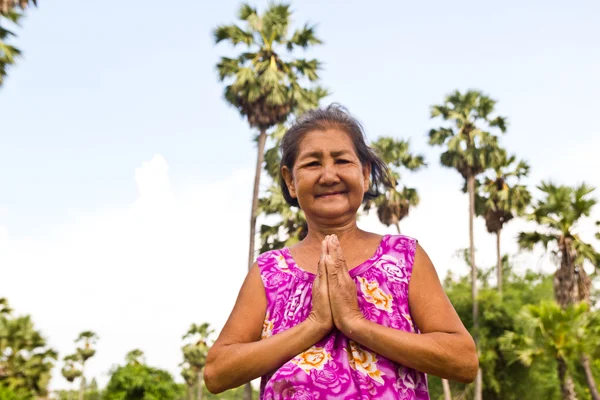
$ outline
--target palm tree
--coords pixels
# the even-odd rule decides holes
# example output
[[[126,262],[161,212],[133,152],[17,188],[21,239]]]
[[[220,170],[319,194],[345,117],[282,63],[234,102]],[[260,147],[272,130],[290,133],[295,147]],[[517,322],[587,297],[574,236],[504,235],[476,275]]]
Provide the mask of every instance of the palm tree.
[[[4,298],[0,298],[0,315],[7,315],[12,313],[12,310],[9,305],[8,300],[9,299]]]
[[[496,102],[479,91],[470,90],[463,94],[457,91],[445,97],[443,105],[435,105],[431,107],[431,118],[440,117],[450,125],[429,131],[429,145],[445,146],[445,150],[441,155],[440,159],[442,166],[457,170],[465,180],[469,197],[469,223],[470,255],[473,307],[474,339],[478,343],[479,324],[478,320],[477,281],[477,270],[475,260],[475,250],[473,232],[473,221],[475,213],[475,185],[476,177],[490,167],[500,156],[500,151],[497,144],[497,137],[483,129],[497,128],[504,133],[506,129],[506,119],[499,116],[492,118]],[[480,369],[476,377],[475,393],[475,400],[481,400],[482,394],[482,375]]]
[[[0,88],[2,85],[7,72],[7,68],[15,63],[15,59],[21,54],[20,50],[13,46],[5,42],[10,36],[16,36],[13,32],[1,26],[0,27]],[[23,11],[29,4],[29,0],[23,0],[18,1],[10,0],[0,0],[0,22],[3,22],[2,18],[4,18],[14,25],[18,25],[19,21],[22,16],[15,8],[20,7]],[[32,4],[37,5],[36,0],[32,0]]]
[[[183,367],[181,372],[181,376],[183,377],[187,387],[187,392],[188,400],[193,400],[193,390],[194,386],[197,386],[197,380],[198,376],[195,372],[191,367],[187,361],[185,361],[179,365]]]
[[[584,261],[588,261],[598,268],[600,264],[600,254],[589,244],[583,241],[576,232],[577,223],[583,218],[589,216],[597,200],[590,196],[595,189],[583,183],[576,187],[557,185],[550,182],[542,182],[538,189],[543,192],[544,198],[535,203],[533,212],[527,218],[543,226],[545,230],[530,232],[521,232],[518,237],[518,243],[521,248],[531,250],[538,244],[542,244],[546,250],[550,249],[559,261],[559,267],[554,276],[554,293],[556,301],[563,309],[579,302],[590,303],[590,297],[591,280],[583,267]],[[591,392],[596,400],[600,398],[591,370],[589,356],[583,353],[581,362],[586,374],[587,382]],[[565,366],[559,361],[559,373]]]
[[[85,384],[85,377],[84,373],[85,369],[85,364],[89,358],[95,355],[96,350],[91,347],[98,341],[98,336],[94,332],[90,331],[85,331],[80,333],[78,337],[75,341],[76,343],[83,342],[83,347],[77,349],[77,354],[79,357],[81,364],[81,376],[79,396],[79,400],[84,400]]]
[[[126,363],[130,365],[140,365],[145,363],[145,359],[143,351],[139,349],[134,349],[127,353],[125,357]]]
[[[400,235],[400,227],[399,222],[409,214],[410,207],[418,205],[420,200],[416,189],[410,188],[404,186],[399,189],[401,179],[400,168],[403,167],[411,171],[416,171],[425,166],[424,156],[420,155],[411,155],[409,148],[409,141],[402,140],[398,140],[388,137],[381,137],[376,141],[371,144],[371,145],[383,160],[389,166],[393,183],[393,187],[388,189],[377,198],[366,203],[363,210],[367,211],[375,205],[380,222],[387,226],[394,225]]]
[[[46,340],[42,336],[40,332],[36,330],[29,316],[21,316],[12,318],[8,315],[0,315],[0,383],[4,383],[15,389],[21,389],[32,392],[39,396],[44,396],[47,392],[47,387],[50,377],[50,372],[53,367],[53,362],[57,357],[57,353],[47,346]]]
[[[184,360],[195,373],[196,377],[197,391],[197,399],[201,400],[203,392],[203,370],[206,363],[206,358],[208,353],[209,347],[208,343],[209,337],[213,332],[208,323],[204,323],[200,325],[192,324],[189,330],[183,337],[184,340],[189,338],[193,341],[184,345],[182,349]]]
[[[61,370],[62,375],[68,382],[72,384],[74,380],[82,376],[82,370],[77,368],[77,364],[80,360],[79,354],[73,354],[71,355],[65,356],[63,360],[65,364]],[[69,398],[71,398],[72,391],[69,391]]]
[[[575,371],[575,364],[582,353],[600,350],[600,342],[594,333],[598,333],[598,313],[593,314],[589,313],[589,306],[585,303],[572,304],[564,308],[553,302],[543,302],[538,305],[530,305],[523,308],[515,320],[518,332],[507,331],[500,340],[500,346],[510,364],[518,361],[529,368],[535,359],[546,362],[556,360],[562,396],[564,400],[576,399],[575,387],[568,370]]]
[[[257,159],[251,211],[249,256],[248,269],[253,264],[255,253],[255,235],[259,188],[267,131],[278,124],[285,122],[291,114],[297,111],[316,107],[318,100],[326,95],[326,91],[318,86],[310,89],[301,87],[301,80],[316,82],[318,78],[317,72],[320,68],[320,64],[316,59],[308,60],[300,58],[285,60],[281,57],[284,49],[290,52],[298,48],[306,49],[310,46],[323,43],[315,36],[315,28],[306,24],[288,37],[291,13],[289,4],[273,4],[260,16],[255,8],[247,4],[241,6],[237,16],[245,26],[223,25],[217,27],[214,32],[215,42],[229,41],[233,45],[243,44],[248,48],[236,58],[223,57],[217,65],[220,81],[229,81],[224,92],[225,100],[239,111],[242,116],[246,118],[251,128],[258,129]]]
[[[527,206],[531,200],[531,195],[526,186],[518,184],[520,179],[527,176],[529,171],[529,165],[522,160],[517,163],[514,155],[508,156],[504,153],[498,163],[493,166],[493,175],[484,177],[483,182],[478,184],[482,193],[476,193],[476,214],[485,218],[487,231],[496,235],[497,253],[497,268],[498,292],[502,295],[502,260],[500,243],[501,233],[504,225],[518,215],[523,215]]]
[[[19,1],[11,0],[0,0],[0,13],[3,14],[7,14],[10,10],[14,8],[19,7],[22,9],[24,9],[28,6],[30,2],[37,6],[37,0],[17,0]]]

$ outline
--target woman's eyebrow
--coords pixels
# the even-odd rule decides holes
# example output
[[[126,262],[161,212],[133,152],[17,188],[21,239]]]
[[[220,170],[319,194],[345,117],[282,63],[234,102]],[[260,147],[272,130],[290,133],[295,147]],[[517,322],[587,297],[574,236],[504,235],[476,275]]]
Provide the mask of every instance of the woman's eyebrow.
[[[313,152],[309,152],[301,154],[299,158],[301,159],[306,158],[314,158],[321,159],[323,155],[323,152],[319,151],[311,151]],[[337,151],[331,151],[330,154],[333,158],[348,154],[351,152],[347,150],[339,150]]]

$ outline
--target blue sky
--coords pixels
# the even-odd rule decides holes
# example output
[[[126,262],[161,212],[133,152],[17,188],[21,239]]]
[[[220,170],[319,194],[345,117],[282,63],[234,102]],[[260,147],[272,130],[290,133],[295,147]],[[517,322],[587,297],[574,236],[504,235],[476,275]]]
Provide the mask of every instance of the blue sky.
[[[190,323],[206,319],[219,328],[227,316],[243,276],[250,194],[255,155],[251,129],[224,100],[214,67],[220,56],[238,52],[226,44],[214,46],[211,31],[218,24],[234,22],[238,1],[211,2],[179,1],[166,8],[164,1],[129,1],[112,8],[106,2],[64,0],[55,2],[43,1],[28,13],[14,43],[25,52],[0,91],[0,268],[11,280],[0,279],[0,295],[7,295],[18,312],[30,313],[64,356],[79,330],[96,329],[103,339],[89,371],[104,381],[109,367],[140,342],[150,361],[177,373],[179,339]],[[509,1],[495,4],[475,1],[433,2],[296,1],[293,5],[295,22],[316,22],[318,35],[326,43],[305,54],[323,61],[322,82],[333,94],[325,101],[341,102],[364,123],[369,138],[387,135],[410,139],[414,150],[425,154],[430,168],[405,178],[422,193],[423,203],[406,221],[404,231],[421,239],[441,274],[460,265],[452,252],[466,245],[466,198],[457,191],[462,185],[457,173],[438,167],[439,150],[427,147],[426,132],[438,123],[429,119],[429,108],[454,89],[478,88],[498,99],[497,112],[508,117],[509,129],[501,143],[532,165],[530,185],[549,178],[570,185],[584,180],[600,188],[598,151],[600,131],[597,121],[600,87],[600,3],[591,0],[566,3],[557,1]],[[208,310],[202,305],[211,299],[214,281],[229,277],[220,309]],[[483,261],[493,263],[493,238],[484,237],[478,245]],[[380,232],[388,231],[369,216],[362,223]],[[511,242],[520,225],[507,232],[507,251],[516,250]],[[161,317],[160,326],[149,333],[148,321]],[[140,310],[151,303],[158,314]],[[66,385],[61,378],[53,380],[54,388]],[[483,222],[475,227],[485,236]],[[156,349],[165,341],[170,348]],[[218,251],[227,252],[226,263]],[[538,267],[548,261],[533,260]]]

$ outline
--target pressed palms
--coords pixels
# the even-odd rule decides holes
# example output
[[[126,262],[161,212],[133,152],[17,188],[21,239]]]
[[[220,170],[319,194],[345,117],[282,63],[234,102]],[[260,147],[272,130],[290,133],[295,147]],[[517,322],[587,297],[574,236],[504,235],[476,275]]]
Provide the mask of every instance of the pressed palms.
[[[299,48],[303,49],[322,43],[314,34],[314,27],[306,25],[289,35],[291,11],[289,5],[271,3],[263,14],[259,14],[256,9],[246,3],[241,6],[238,15],[244,27],[236,25],[225,25],[217,27],[214,32],[215,42],[227,41],[234,45],[243,44],[247,48],[240,55],[234,58],[222,57],[217,66],[220,80],[228,82],[224,92],[224,99],[239,111],[242,116],[246,118],[251,128],[258,129],[257,159],[251,211],[248,268],[254,263],[255,245],[254,247],[260,178],[263,161],[267,131],[278,124],[285,122],[292,113],[315,107],[318,103],[318,99],[324,96],[326,91],[317,86],[310,88],[302,87],[303,82],[317,82],[320,63],[315,59],[291,58],[292,51]]]
[[[94,332],[90,331],[85,331],[80,333],[78,337],[75,341],[77,343],[82,343],[83,347],[77,348],[77,355],[79,356],[81,364],[81,376],[79,396],[79,400],[84,400],[85,384],[85,364],[89,358],[93,357],[95,353],[95,349],[92,347],[96,342],[98,340],[98,336]]]
[[[543,362],[551,362],[556,359],[563,400],[577,399],[573,382],[568,371],[575,371],[575,365],[582,354],[592,351],[598,351],[600,344],[595,333],[598,333],[598,314],[590,314],[588,304],[584,303],[572,304],[564,308],[553,302],[543,302],[538,305],[531,305],[524,307],[518,315],[516,321],[517,332],[506,332],[500,340],[500,345],[510,363],[519,362],[528,367],[536,360]]]
[[[476,214],[484,217],[488,232],[496,235],[498,292],[502,294],[502,260],[500,243],[501,233],[504,225],[516,216],[523,215],[527,206],[531,200],[531,195],[526,186],[519,184],[520,179],[527,176],[530,166],[524,161],[517,162],[515,155],[508,156],[504,153],[494,166],[490,175],[486,176],[478,186],[480,190],[476,195]]]
[[[416,171],[426,165],[422,155],[411,155],[409,141],[402,140],[398,140],[388,137],[381,137],[376,141],[371,144],[371,145],[390,169],[393,186],[388,189],[377,198],[366,203],[364,208],[365,212],[375,205],[380,222],[387,226],[394,225],[400,234],[400,221],[408,215],[411,207],[418,205],[420,200],[416,189],[404,186],[400,187],[401,176],[400,169],[405,168],[411,171]]]
[[[584,262],[588,261],[597,268],[600,263],[600,256],[591,244],[584,242],[577,233],[577,225],[583,218],[588,217],[597,201],[591,195],[594,188],[583,183],[575,187],[556,185],[551,182],[542,182],[538,188],[543,194],[543,198],[535,202],[532,213],[526,217],[542,226],[541,230],[530,232],[521,232],[518,237],[519,247],[530,250],[539,243],[556,256],[559,266],[554,275],[554,293],[557,303],[564,308],[579,302],[589,303],[590,297],[591,280],[583,267]],[[597,388],[592,376],[589,357],[584,354],[581,361],[583,367],[586,372],[587,382],[594,399],[599,399]],[[564,367],[559,364],[559,369]]]
[[[189,330],[183,337],[184,340],[190,338],[192,342],[184,345],[182,349],[184,360],[194,372],[196,376],[197,392],[197,399],[201,400],[203,392],[203,370],[206,363],[206,358],[208,353],[209,347],[208,343],[209,337],[213,332],[208,323],[204,323],[200,325],[192,324]]]
[[[502,132],[506,131],[506,123],[505,118],[498,116],[492,117],[496,102],[479,91],[469,90],[463,94],[457,91],[447,96],[443,104],[431,106],[431,118],[439,117],[449,124],[429,131],[429,144],[436,146],[444,146],[445,150],[441,155],[440,159],[442,166],[457,170],[465,180],[469,197],[469,219],[470,259],[473,305],[474,340],[478,344],[478,330],[477,273],[473,232],[473,221],[475,213],[475,181],[477,176],[489,168],[501,155],[497,142],[497,137],[488,131],[495,128]],[[475,400],[481,400],[482,388],[482,376],[480,370],[476,378]]]

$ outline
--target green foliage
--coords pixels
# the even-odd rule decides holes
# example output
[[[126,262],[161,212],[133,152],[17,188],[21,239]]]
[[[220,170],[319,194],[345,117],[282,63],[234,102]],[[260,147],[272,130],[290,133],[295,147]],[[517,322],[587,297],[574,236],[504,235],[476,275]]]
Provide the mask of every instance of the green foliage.
[[[253,6],[242,4],[238,13],[238,17],[243,26],[233,25],[220,25],[213,31],[216,44],[226,40],[235,46],[244,45],[247,49],[235,58],[223,57],[217,65],[220,80],[227,81],[224,96],[227,102],[236,108],[246,118],[251,126],[263,131],[286,121],[291,114],[316,107],[320,98],[324,97],[327,93],[323,88],[314,85],[310,88],[303,87],[304,82],[314,83],[319,79],[317,74],[321,64],[315,59],[309,60],[291,57],[287,60],[282,57],[284,51],[290,55],[295,48],[305,49],[309,46],[322,43],[315,35],[315,28],[307,24],[297,30],[290,36],[288,32],[292,13],[288,4],[271,3],[261,16]]]
[[[46,345],[46,341],[40,332],[36,330],[29,316],[23,316],[13,317],[10,313],[0,314],[0,384],[5,385],[17,391],[21,390],[42,396],[46,394],[53,362],[57,357],[57,353]],[[3,300],[3,307],[9,309],[7,301]]]
[[[523,306],[553,299],[552,277],[529,271],[521,275],[514,273],[507,257],[504,257],[504,292],[501,299],[495,287],[488,282],[494,269],[479,272],[480,288],[478,296],[481,311],[480,320],[480,361],[483,373],[483,398],[488,399],[525,400],[529,399],[536,400],[540,398],[556,398],[559,386],[555,366],[543,363],[536,363],[530,368],[517,364],[508,364],[497,340],[507,331],[515,328],[515,319]],[[471,327],[473,322],[472,309],[471,286],[469,276],[454,278],[450,273],[444,282],[446,292],[465,326]],[[472,397],[473,386],[450,382],[453,395],[457,396],[464,392],[467,399]],[[440,378],[430,377],[431,399],[439,399],[443,398]]]
[[[181,392],[180,388],[174,381],[171,375],[166,371],[151,367],[139,361],[142,355],[138,355],[136,359],[123,366],[116,367],[111,373],[111,377],[105,390],[104,397],[107,400],[175,400],[180,398]]]
[[[15,390],[10,388],[6,385],[0,383],[0,400],[29,400],[33,399],[33,394],[27,390],[19,389]]]
[[[388,165],[394,187],[388,188],[378,197],[366,203],[363,210],[368,211],[371,207],[376,207],[378,216],[381,223],[387,226],[395,225],[399,231],[399,222],[408,215],[411,207],[418,205],[420,200],[416,189],[401,185],[401,176],[400,172],[401,168],[405,168],[411,171],[417,171],[426,165],[423,155],[411,155],[409,141],[402,140],[398,140],[388,137],[381,137],[376,141],[371,144],[371,145],[384,162]]]
[[[502,133],[506,131],[506,119],[500,116],[492,117],[496,102],[479,91],[469,90],[463,94],[457,91],[445,97],[443,105],[435,105],[431,107],[431,118],[440,117],[449,124],[429,131],[429,144],[433,146],[443,146],[447,149],[442,153],[440,159],[442,166],[455,169],[467,180],[470,177],[476,176],[498,162],[502,154],[497,142],[497,137],[489,132],[492,128],[498,128]]]
[[[527,206],[531,200],[531,195],[526,186],[519,184],[520,179],[527,176],[529,171],[529,166],[526,162],[522,161],[517,162],[514,155],[508,157],[504,151],[497,162],[490,171],[491,173],[485,175],[481,181],[477,183],[478,191],[476,195],[475,211],[477,215],[485,218],[488,232],[493,233],[499,232],[505,224],[516,216],[523,215]]]

